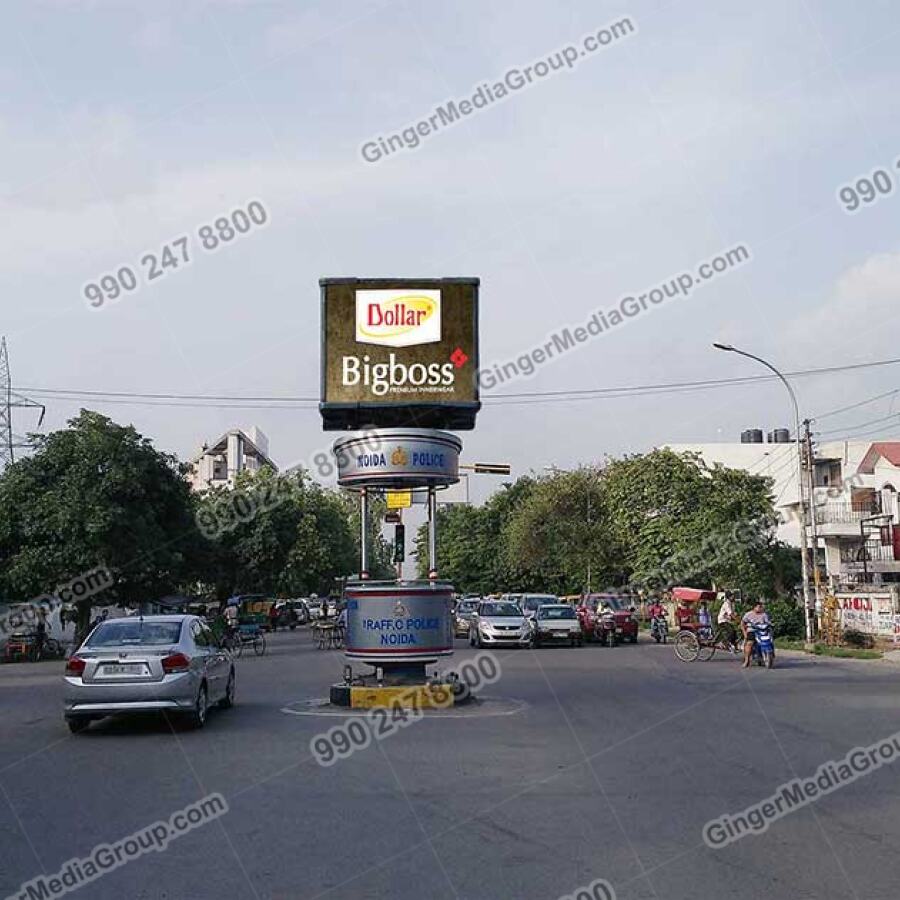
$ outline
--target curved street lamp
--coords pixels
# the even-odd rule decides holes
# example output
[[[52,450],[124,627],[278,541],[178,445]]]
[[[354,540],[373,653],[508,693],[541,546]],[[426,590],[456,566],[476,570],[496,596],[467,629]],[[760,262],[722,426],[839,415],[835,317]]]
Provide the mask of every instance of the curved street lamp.
[[[807,642],[812,642],[813,638],[809,576],[807,521],[806,509],[803,499],[803,469],[801,445],[799,405],[794,391],[787,379],[775,366],[758,356],[728,344],[714,342],[713,347],[719,350],[736,353],[756,361],[774,373],[781,381],[789,393],[794,412],[795,428],[795,438],[797,446],[797,461],[798,495],[800,510],[802,580],[805,611],[805,630]]]

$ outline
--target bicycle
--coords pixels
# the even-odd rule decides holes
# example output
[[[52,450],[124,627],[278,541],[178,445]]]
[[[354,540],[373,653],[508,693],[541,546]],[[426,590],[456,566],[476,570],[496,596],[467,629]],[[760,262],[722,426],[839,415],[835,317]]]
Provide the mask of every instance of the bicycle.
[[[240,657],[242,650],[242,641],[240,632],[238,628],[235,628],[226,633],[223,639],[223,646],[236,657]]]

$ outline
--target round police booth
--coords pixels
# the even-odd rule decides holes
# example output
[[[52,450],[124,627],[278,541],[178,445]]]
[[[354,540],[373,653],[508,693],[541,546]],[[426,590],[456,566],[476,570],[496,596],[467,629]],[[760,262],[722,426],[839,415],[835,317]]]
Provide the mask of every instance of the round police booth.
[[[348,660],[366,663],[380,673],[379,681],[386,685],[423,684],[426,665],[453,653],[452,601],[453,587],[436,579],[435,551],[436,490],[459,481],[459,457],[463,443],[452,433],[431,429],[393,428],[344,434],[335,440],[333,449],[337,463],[338,485],[360,494],[361,520],[367,523],[369,499],[374,492],[404,490],[428,492],[430,578],[422,581],[370,581],[367,572],[368,546],[364,527],[361,534],[361,578],[348,584],[343,594],[346,605],[345,655]]]
[[[337,461],[338,485],[349,489],[370,488],[391,490],[444,487],[459,481],[459,457],[462,446],[461,440],[452,433],[430,429],[414,429],[394,428],[352,433],[339,438],[334,442],[333,451]]]
[[[387,666],[388,671],[398,676],[402,668],[421,673],[422,665],[453,653],[453,633],[450,613],[453,590],[450,584],[433,581],[414,581],[410,582],[360,582],[349,584],[345,590],[347,617],[345,654],[348,659],[362,661],[378,667]]]

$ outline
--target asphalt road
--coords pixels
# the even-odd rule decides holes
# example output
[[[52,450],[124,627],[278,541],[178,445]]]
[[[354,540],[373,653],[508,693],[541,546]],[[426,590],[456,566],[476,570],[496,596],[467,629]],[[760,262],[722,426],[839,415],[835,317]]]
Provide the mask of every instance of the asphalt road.
[[[782,657],[778,669],[743,671],[732,657],[688,665],[676,661],[670,648],[653,645],[499,651],[502,679],[484,690],[484,703],[458,716],[432,715],[328,768],[320,767],[309,755],[311,737],[344,720],[284,712],[325,694],[325,683],[340,678],[343,656],[312,649],[305,631],[274,636],[267,657],[238,660],[238,702],[232,710],[213,713],[203,731],[171,730],[163,720],[97,723],[82,735],[70,736],[61,716],[61,663],[0,666],[0,896],[6,897],[39,872],[54,873],[70,858],[85,858],[100,844],[115,842],[215,791],[225,796],[229,812],[172,841],[164,852],[149,852],[72,893],[72,897],[109,898],[259,898],[555,900],[599,878],[608,880],[619,898],[771,900],[894,900],[899,892],[894,855],[900,839],[900,764],[887,765],[721,850],[703,844],[703,824],[768,797],[791,778],[900,731],[900,669],[886,663]],[[473,653],[459,641],[456,662]]]

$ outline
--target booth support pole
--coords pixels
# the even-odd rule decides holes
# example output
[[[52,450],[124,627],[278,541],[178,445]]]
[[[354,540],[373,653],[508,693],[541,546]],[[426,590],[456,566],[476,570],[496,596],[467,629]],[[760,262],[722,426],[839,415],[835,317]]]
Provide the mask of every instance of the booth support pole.
[[[360,495],[360,553],[361,557],[360,572],[360,578],[364,580],[369,578],[368,561],[368,536],[369,514],[369,506],[368,489],[362,488]]]
[[[436,490],[433,486],[428,488],[428,541],[429,563],[429,580],[436,580],[437,576],[436,519],[437,509],[436,494]]]

